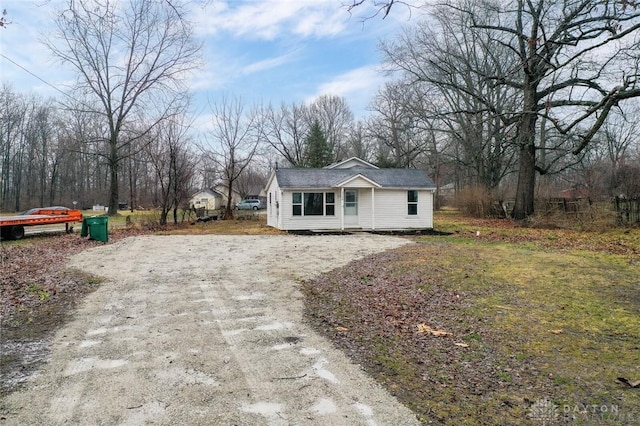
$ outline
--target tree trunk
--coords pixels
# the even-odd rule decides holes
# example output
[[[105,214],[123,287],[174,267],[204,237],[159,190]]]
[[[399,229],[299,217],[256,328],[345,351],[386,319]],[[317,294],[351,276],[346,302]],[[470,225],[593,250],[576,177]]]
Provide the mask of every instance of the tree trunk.
[[[233,185],[234,182],[231,178],[228,183],[227,205],[226,205],[224,217],[226,219],[233,219],[234,217],[234,212],[232,207],[232,203]]]
[[[514,219],[523,220],[534,213],[535,174],[535,147],[534,142],[521,146],[519,156],[519,165],[518,180],[515,203],[512,215]]]
[[[534,213],[534,202],[536,171],[536,132],[535,132],[537,117],[536,113],[538,100],[537,95],[537,86],[535,77],[528,75],[525,78],[523,94],[523,113],[520,118],[517,137],[518,144],[520,148],[518,178],[515,203],[512,215],[513,219],[522,220]]]
[[[110,178],[110,195],[108,209],[108,216],[115,216],[118,214],[119,194],[118,167],[119,167],[117,155],[117,140],[114,136],[114,140],[110,141],[110,156],[109,160]]]

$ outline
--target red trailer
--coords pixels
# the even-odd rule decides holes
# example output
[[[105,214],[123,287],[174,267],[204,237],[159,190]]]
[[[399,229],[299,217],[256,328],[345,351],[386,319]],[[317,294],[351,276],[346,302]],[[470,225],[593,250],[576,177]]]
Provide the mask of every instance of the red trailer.
[[[64,223],[66,226],[66,231],[69,232],[69,223],[78,222],[82,222],[83,218],[81,211],[69,209],[65,207],[49,207],[47,208],[40,208],[32,209],[19,215],[9,216],[0,216],[0,235],[4,239],[20,240],[24,235],[24,226],[31,226],[53,224],[60,224]]]

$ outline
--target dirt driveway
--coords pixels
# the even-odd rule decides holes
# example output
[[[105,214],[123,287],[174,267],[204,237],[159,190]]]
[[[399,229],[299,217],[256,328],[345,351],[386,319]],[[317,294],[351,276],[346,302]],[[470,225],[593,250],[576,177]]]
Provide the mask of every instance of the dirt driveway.
[[[171,425],[254,425],[259,424],[282,425],[404,425],[419,424],[413,415],[324,339],[311,330],[302,320],[303,304],[297,281],[329,270],[372,253],[408,244],[406,239],[363,234],[350,236],[142,236],[86,251],[72,259],[71,266],[106,277],[106,281],[85,300],[73,319],[54,338],[51,360],[42,373],[21,391],[10,394],[0,406],[6,425],[30,424]]]

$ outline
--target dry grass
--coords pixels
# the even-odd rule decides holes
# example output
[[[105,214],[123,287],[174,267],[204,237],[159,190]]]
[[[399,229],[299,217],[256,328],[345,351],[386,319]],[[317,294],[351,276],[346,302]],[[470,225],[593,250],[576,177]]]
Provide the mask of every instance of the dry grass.
[[[285,234],[287,233],[266,225],[266,218],[261,215],[258,219],[240,220],[220,220],[205,222],[197,222],[192,224],[170,225],[157,233],[163,235],[203,235],[214,234],[237,235],[272,235]]]

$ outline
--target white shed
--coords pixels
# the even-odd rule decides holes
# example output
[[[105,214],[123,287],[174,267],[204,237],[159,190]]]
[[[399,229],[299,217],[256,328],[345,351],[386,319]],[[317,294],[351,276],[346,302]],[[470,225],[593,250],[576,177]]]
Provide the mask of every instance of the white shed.
[[[278,169],[272,173],[267,184],[267,225],[284,230],[395,230],[428,229],[433,228],[433,197],[436,187],[432,180],[422,170],[408,169],[380,169],[359,159],[353,158],[322,169],[308,168]]]

